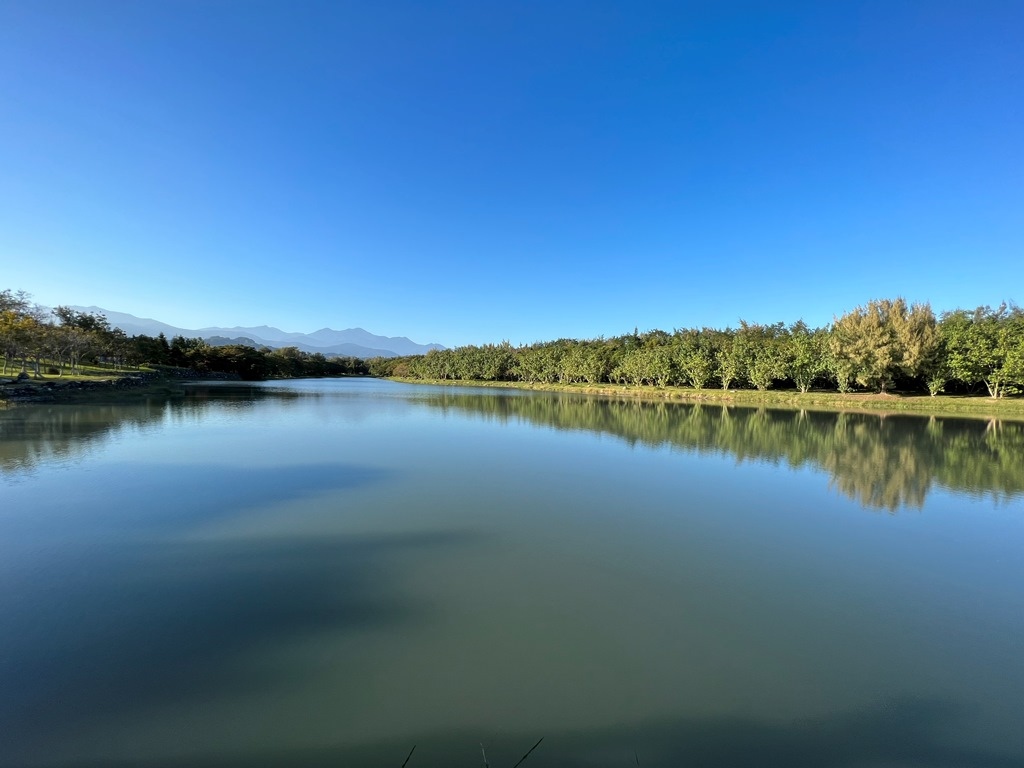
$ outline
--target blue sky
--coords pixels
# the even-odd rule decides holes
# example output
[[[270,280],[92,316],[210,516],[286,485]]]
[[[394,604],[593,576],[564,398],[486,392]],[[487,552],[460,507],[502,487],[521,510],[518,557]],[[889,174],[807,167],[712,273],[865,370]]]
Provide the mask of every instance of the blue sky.
[[[0,0],[0,288],[24,289],[42,304],[93,304],[187,327],[270,324],[291,331],[352,327],[449,345],[618,335],[633,330],[798,320],[819,325],[869,299],[901,295],[943,309],[1024,299],[1024,4],[1018,1],[738,2],[392,2]]]

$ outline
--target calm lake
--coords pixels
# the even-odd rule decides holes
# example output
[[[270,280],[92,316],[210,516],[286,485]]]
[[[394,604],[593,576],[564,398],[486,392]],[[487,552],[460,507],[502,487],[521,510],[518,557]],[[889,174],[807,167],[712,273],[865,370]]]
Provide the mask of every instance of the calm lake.
[[[187,397],[126,405],[38,405],[0,411],[0,766],[388,766],[409,768],[483,766],[510,768],[543,736],[522,766],[783,767],[1024,767],[1024,423],[629,402],[542,393],[406,385],[367,379],[195,385]]]

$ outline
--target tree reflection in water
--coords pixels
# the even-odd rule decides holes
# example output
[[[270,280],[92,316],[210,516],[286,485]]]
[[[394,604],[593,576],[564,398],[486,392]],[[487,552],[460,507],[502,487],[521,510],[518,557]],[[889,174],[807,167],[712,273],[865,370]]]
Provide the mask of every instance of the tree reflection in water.
[[[1024,450],[1024,424],[1015,422],[863,413],[773,409],[609,399],[561,394],[509,392],[491,393],[438,391],[434,388],[410,391],[405,399],[416,405],[504,422],[517,421],[566,430],[588,431],[613,436],[629,444],[735,457],[736,462],[759,461],[814,468],[829,473],[834,488],[868,508],[895,512],[902,508],[921,508],[933,487],[1004,501],[1024,494],[1024,475],[1019,466]],[[238,387],[196,388],[187,398],[151,400],[127,405],[55,405],[18,408],[0,413],[0,474],[29,471],[42,462],[74,459],[110,437],[127,430],[156,430],[164,421],[201,420],[213,409],[249,407],[258,399],[273,398],[277,407],[311,398],[331,398],[331,393]]]
[[[1024,493],[1024,475],[1019,466],[1024,451],[1024,424],[970,419],[756,408],[605,399],[559,395],[499,396],[470,393],[436,393],[421,400],[429,405],[444,410],[468,412],[501,421],[518,420],[565,430],[588,430],[649,447],[670,446],[679,450],[731,456],[738,461],[761,461],[818,469],[830,474],[832,487],[870,509],[895,512],[902,508],[921,508],[933,487],[1006,501]]]

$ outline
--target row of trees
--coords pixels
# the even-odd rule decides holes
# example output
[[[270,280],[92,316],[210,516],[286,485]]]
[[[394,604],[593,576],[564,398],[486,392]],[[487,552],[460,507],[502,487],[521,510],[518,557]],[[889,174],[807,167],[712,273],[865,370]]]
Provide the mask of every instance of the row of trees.
[[[77,312],[66,307],[58,307],[51,311],[33,304],[27,293],[4,290],[0,292],[0,353],[3,357],[2,375],[19,369],[39,376],[44,363],[48,366],[77,373],[83,363],[92,362],[99,356],[122,365],[130,355],[130,339],[119,329],[112,329],[102,315]]]
[[[201,339],[129,336],[99,315],[58,307],[51,312],[33,304],[26,293],[0,290],[0,353],[3,357],[2,375],[19,368],[41,376],[43,367],[77,372],[84,361],[122,367],[149,363],[188,367],[203,372],[232,373],[247,379],[353,374],[438,379],[672,386],[770,389],[790,386],[805,392],[816,386],[847,392],[859,388],[884,392],[893,387],[930,392],[986,390],[992,398],[1024,390],[1024,311],[1013,305],[947,312],[937,319],[928,304],[909,304],[903,299],[872,301],[836,319],[830,327],[811,328],[804,323],[763,325],[741,321],[738,328],[637,332],[614,338],[579,341],[568,339],[515,347],[507,343],[433,351],[421,356],[375,359],[368,363],[356,358],[329,358],[292,347],[274,350],[237,344],[212,346]]]
[[[290,347],[280,349],[260,348],[237,344],[213,346],[201,339],[176,336],[169,342],[162,333],[156,337],[144,335],[129,336],[120,329],[111,327],[104,315],[78,311],[62,306],[51,311],[34,304],[27,293],[4,290],[0,292],[0,352],[3,358],[2,375],[22,371],[40,377],[45,369],[58,374],[79,372],[83,364],[99,364],[115,368],[136,367],[144,363],[192,368],[197,371],[236,374],[246,379],[309,377],[368,373],[368,367],[361,359],[349,357],[328,357]]]
[[[368,365],[362,360],[354,357],[327,357],[321,353],[309,353],[293,346],[276,349],[260,348],[240,344],[210,345],[202,339],[175,336],[165,350],[154,350],[147,359],[151,363],[161,363],[190,368],[200,372],[211,372],[236,374],[247,380],[261,380],[271,378],[321,377],[347,375],[364,375],[369,373]]]
[[[1024,311],[1014,305],[950,311],[937,318],[928,304],[910,304],[900,298],[872,301],[836,319],[830,327],[812,328],[803,323],[763,325],[741,321],[738,329],[681,329],[670,333],[659,330],[604,339],[578,341],[567,339],[514,347],[507,343],[433,351],[421,356],[370,360],[370,372],[375,375],[447,380],[516,381],[547,383],[620,383],[638,385],[769,389],[791,387],[805,393],[813,387],[832,388],[845,393],[857,388],[885,392],[896,386],[907,391],[927,391],[933,396],[945,390],[973,391],[984,388],[992,398],[1024,390]]]

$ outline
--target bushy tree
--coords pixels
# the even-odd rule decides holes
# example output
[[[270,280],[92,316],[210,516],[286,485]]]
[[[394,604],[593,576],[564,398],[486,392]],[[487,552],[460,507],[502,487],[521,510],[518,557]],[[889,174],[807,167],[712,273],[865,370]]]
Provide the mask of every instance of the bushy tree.
[[[735,333],[731,328],[727,328],[723,331],[713,331],[711,337],[712,346],[714,350],[715,366],[715,374],[719,379],[723,390],[727,390],[738,379],[742,376],[744,365],[743,352]]]
[[[997,398],[1005,394],[1007,387],[1024,385],[1024,313],[1019,307],[1002,304],[996,310],[987,306],[979,307],[972,312],[957,310],[944,314],[941,325],[941,333],[946,353],[946,363],[952,376],[969,385],[983,382],[992,398]]]
[[[627,351],[611,374],[613,379],[619,382],[638,386],[643,384],[648,377],[648,351],[641,348],[634,348]]]
[[[682,379],[696,389],[704,389],[715,375],[715,351],[711,331],[706,328],[702,331],[694,330],[676,331],[676,366]]]
[[[913,377],[919,375],[939,347],[939,336],[936,329],[934,316],[928,304],[915,304],[909,307],[903,298],[870,301],[865,307],[858,307],[835,321],[830,338],[830,351],[837,370],[850,372],[859,385],[885,392],[897,374]]]
[[[786,354],[787,374],[802,394],[809,391],[815,380],[823,376],[828,372],[827,342],[827,332],[821,329],[810,329],[802,319],[790,326],[786,341],[787,350]]]
[[[777,380],[784,379],[787,374],[787,347],[785,337],[785,328],[781,322],[773,325],[763,325],[748,323],[741,320],[740,327],[735,336],[735,343],[745,376],[759,391],[765,391]]]
[[[889,320],[893,326],[898,344],[898,353],[897,368],[902,375],[911,378],[919,377],[933,370],[942,348],[942,342],[936,318],[928,303],[914,303],[908,308],[902,299],[897,299],[893,304],[889,314]]]

